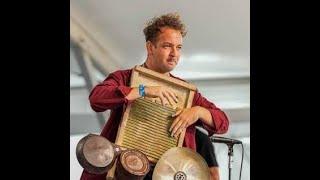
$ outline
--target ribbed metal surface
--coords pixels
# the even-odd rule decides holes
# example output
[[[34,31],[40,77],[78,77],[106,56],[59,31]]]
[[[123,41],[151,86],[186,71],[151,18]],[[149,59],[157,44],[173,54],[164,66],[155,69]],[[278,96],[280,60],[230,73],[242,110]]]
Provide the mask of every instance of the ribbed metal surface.
[[[171,137],[168,130],[174,119],[170,116],[175,113],[174,109],[167,107],[161,105],[146,99],[139,98],[132,104],[128,119],[126,125],[124,129],[124,135],[123,142],[122,146],[129,148],[137,149],[141,151],[148,156],[158,160],[164,152],[173,147],[176,147],[178,143],[178,139]]]

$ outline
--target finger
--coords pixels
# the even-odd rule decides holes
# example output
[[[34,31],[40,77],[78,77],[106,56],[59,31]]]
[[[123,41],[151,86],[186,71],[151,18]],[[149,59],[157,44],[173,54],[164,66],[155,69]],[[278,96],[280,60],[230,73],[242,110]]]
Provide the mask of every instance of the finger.
[[[179,134],[181,133],[182,129],[183,128],[179,128],[179,130],[172,136],[177,139]]]
[[[178,99],[174,92],[170,91],[169,90],[169,94],[176,103],[178,103]]]
[[[176,134],[179,129],[184,127],[181,126],[183,122],[181,118],[179,120],[173,128],[172,133],[171,131],[171,135],[172,135]]]
[[[155,102],[159,104],[163,104],[161,102],[161,99],[159,98],[155,98],[154,101]]]
[[[173,106],[175,104],[173,99],[171,97],[168,92],[163,92],[163,96],[167,99],[171,106]]]
[[[184,121],[181,126],[181,127],[186,128],[190,125],[189,124],[188,121]]]
[[[174,135],[175,138],[178,138],[181,133],[183,132],[184,128],[179,128],[175,134]]]
[[[159,97],[161,101],[162,106],[163,104],[163,107],[165,102],[164,101],[164,97],[162,96]]]
[[[173,128],[174,126],[175,128],[175,125],[179,122],[180,118],[180,116],[178,116],[173,122],[170,127],[169,130],[171,132]]]
[[[164,105],[168,106],[170,104],[166,98],[164,98]]]
[[[166,97],[163,96],[163,105],[167,105],[166,106],[170,104]]]
[[[174,117],[175,117],[179,115],[180,114],[182,114],[180,113],[184,110],[183,109],[177,108],[177,109],[176,113],[171,116]]]

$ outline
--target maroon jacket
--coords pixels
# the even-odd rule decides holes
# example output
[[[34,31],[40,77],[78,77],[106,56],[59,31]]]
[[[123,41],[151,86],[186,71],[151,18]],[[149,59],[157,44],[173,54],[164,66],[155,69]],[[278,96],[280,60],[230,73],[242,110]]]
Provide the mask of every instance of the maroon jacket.
[[[124,110],[126,105],[131,102],[124,97],[128,95],[132,88],[129,87],[130,80],[132,69],[127,70],[120,70],[110,74],[104,81],[96,86],[91,92],[89,96],[91,106],[94,111],[98,112],[102,112],[106,110],[110,109],[111,111],[109,119],[103,129],[101,135],[105,137],[110,141],[115,142],[117,132],[122,116]],[[193,101],[192,106],[200,106],[206,108],[210,111],[214,124],[213,128],[199,120],[194,124],[188,127],[186,131],[183,146],[196,150],[195,135],[195,126],[199,125],[205,128],[208,132],[210,137],[213,133],[220,134],[225,133],[228,129],[229,125],[229,121],[225,113],[205,98],[196,90]],[[84,180],[106,180],[106,174],[98,175],[94,175],[87,172],[83,171],[81,179]],[[170,74],[170,76],[176,78],[180,80],[182,79],[175,77]]]

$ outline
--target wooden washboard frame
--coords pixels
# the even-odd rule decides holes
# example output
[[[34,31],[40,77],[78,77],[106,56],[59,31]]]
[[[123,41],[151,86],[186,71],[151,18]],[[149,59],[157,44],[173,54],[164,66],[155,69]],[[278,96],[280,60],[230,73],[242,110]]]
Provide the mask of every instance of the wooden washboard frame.
[[[196,90],[196,86],[175,78],[167,76],[143,67],[139,66],[135,66],[132,71],[130,83],[130,87],[137,87],[141,84],[148,86],[163,86],[168,87],[174,91],[179,97],[179,101],[176,107],[171,107],[172,109],[177,107],[181,109],[182,108],[188,108],[192,106],[193,97]],[[123,147],[125,129],[129,119],[129,115],[132,108],[133,103],[127,106],[119,126],[115,143],[116,144]],[[179,137],[175,146],[180,147],[182,146],[184,139],[185,131],[183,131]],[[115,170],[115,164],[109,172],[108,177],[113,177]],[[155,164],[158,159],[147,156],[150,162]],[[148,98],[153,101],[153,102],[159,98]],[[134,148],[140,150],[142,148]],[[171,135],[167,132],[169,137]]]

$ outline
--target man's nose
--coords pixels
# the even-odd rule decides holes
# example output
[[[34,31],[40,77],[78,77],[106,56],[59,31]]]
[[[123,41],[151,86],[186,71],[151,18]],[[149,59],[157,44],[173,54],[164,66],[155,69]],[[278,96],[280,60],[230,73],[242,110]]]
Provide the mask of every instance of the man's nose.
[[[177,57],[179,52],[178,52],[177,48],[173,47],[171,50],[170,56],[171,55],[173,57]]]

